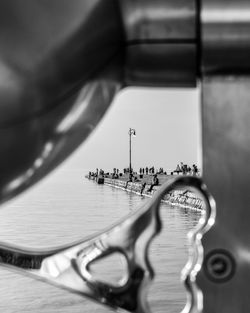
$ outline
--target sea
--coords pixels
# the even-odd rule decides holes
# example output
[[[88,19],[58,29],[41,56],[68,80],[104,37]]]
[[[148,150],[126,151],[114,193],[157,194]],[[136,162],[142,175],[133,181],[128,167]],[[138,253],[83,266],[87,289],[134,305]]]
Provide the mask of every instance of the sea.
[[[59,170],[21,196],[5,204],[0,211],[0,231],[1,241],[32,248],[40,249],[68,244],[74,241],[86,238],[106,228],[132,212],[139,209],[148,198],[127,192],[123,190],[104,185],[99,185],[85,178],[87,171],[76,169],[72,170]],[[150,261],[157,275],[149,291],[148,298],[152,313],[174,313],[181,312],[186,302],[186,292],[180,280],[180,273],[188,259],[187,240],[187,234],[199,221],[201,213],[177,207],[172,207],[162,203],[161,212],[161,217],[163,221],[163,229],[161,233],[152,243],[150,247]],[[93,313],[108,312],[113,312],[110,308],[103,306],[83,297],[19,274],[0,267],[0,312],[51,313],[78,313],[89,312]],[[122,275],[123,269],[119,259],[115,261],[105,262],[95,269],[97,276],[104,274],[107,280],[111,277]],[[117,263],[117,267],[113,265]]]

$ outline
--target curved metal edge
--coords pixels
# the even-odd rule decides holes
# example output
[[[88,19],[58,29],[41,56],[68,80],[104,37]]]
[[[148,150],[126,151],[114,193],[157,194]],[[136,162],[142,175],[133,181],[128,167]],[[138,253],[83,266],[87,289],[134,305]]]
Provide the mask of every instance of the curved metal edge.
[[[197,273],[201,267],[203,258],[203,250],[200,240],[202,236],[212,225],[215,215],[215,205],[213,199],[200,179],[189,176],[174,178],[164,184],[146,204],[116,225],[92,238],[73,245],[48,251],[29,251],[22,248],[15,248],[10,245],[0,245],[0,264],[28,275],[72,292],[86,296],[98,302],[116,309],[121,308],[131,312],[142,313],[149,313],[150,309],[147,301],[147,290],[154,276],[148,257],[148,248],[152,240],[161,231],[161,222],[159,214],[160,203],[165,194],[176,188],[190,187],[201,195],[206,205],[206,213],[195,230],[190,235],[191,246],[189,260],[183,273],[183,280],[189,294],[188,302],[183,312],[201,312],[202,302],[201,292],[196,285],[195,280]],[[115,252],[121,253],[127,259],[127,276],[121,285],[115,286],[95,280],[89,269],[92,262],[101,259]]]
[[[0,202],[1,204],[17,195],[42,178],[62,162],[86,139],[102,118],[118,92],[122,88],[121,84],[114,79],[107,80],[100,78],[91,81],[85,84],[74,98],[74,100],[67,101],[62,105],[52,110],[32,121],[28,121],[15,127],[0,131],[0,138],[9,148],[2,152],[0,159],[3,172],[0,183]],[[5,174],[6,161],[11,157],[5,155],[6,153],[15,156],[20,148],[18,142],[25,142],[25,146],[29,145],[30,149],[26,149],[22,154],[30,155],[30,160],[29,164],[20,170],[20,173],[12,178]],[[9,161],[12,168],[18,167],[22,167],[19,159]],[[15,137],[15,144],[9,139]],[[31,135],[26,132],[31,130]],[[33,152],[37,149],[37,153]]]
[[[182,271],[181,277],[184,284],[188,293],[188,296],[186,305],[182,312],[183,313],[198,313],[203,312],[203,294],[199,287],[197,286],[196,282],[196,278],[198,274],[202,267],[204,256],[204,250],[202,244],[202,238],[205,233],[208,232],[215,222],[216,212],[216,204],[214,199],[203,182],[200,180],[194,183],[195,190],[193,190],[197,192],[204,202],[204,210],[203,215],[196,227],[188,233],[189,247],[189,258],[187,263]]]

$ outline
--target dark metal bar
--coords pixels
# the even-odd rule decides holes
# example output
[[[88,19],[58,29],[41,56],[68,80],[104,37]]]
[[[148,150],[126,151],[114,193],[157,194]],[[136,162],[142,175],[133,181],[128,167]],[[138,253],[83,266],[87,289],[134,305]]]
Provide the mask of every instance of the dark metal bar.
[[[250,245],[249,221],[250,215],[249,210],[250,200],[249,185],[250,169],[249,165],[250,155],[250,140],[249,131],[250,111],[249,100],[250,76],[212,76],[203,78],[202,87],[202,118],[203,140],[203,177],[217,204],[217,212],[215,225],[204,237],[202,241],[204,249],[205,259],[199,278],[198,283],[204,293],[204,313],[247,311],[249,307],[249,299],[247,286],[250,279]]]
[[[129,85],[150,86],[180,87],[184,86],[186,87],[195,86],[197,77],[196,69],[197,65],[197,32],[197,22],[196,0],[159,0],[153,1],[147,0],[127,1],[120,1],[121,9],[121,15],[125,32],[126,45],[125,56],[125,84]]]
[[[250,2],[246,0],[201,0],[201,25],[202,61],[202,71],[207,74],[245,74],[250,72],[250,18]]]

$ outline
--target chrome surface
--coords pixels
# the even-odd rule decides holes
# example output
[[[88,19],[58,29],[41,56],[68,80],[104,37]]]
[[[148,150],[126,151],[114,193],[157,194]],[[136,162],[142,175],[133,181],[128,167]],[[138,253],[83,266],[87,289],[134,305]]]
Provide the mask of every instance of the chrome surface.
[[[249,100],[250,76],[213,76],[204,78],[202,85],[202,109],[203,143],[203,178],[216,201],[217,211],[215,226],[204,236],[202,241],[205,258],[211,253],[225,251],[235,263],[235,270],[226,280],[222,278],[229,269],[230,264],[223,269],[221,265],[226,262],[219,263],[220,279],[216,281],[206,274],[205,268],[207,264],[205,263],[198,277],[198,283],[204,294],[204,312],[249,312],[248,282],[250,278],[249,215],[248,209],[250,201],[249,184],[250,170],[248,165],[250,158],[250,140],[249,131],[250,111]]]
[[[2,0],[0,4],[0,140],[1,144],[0,163],[0,202],[7,200],[34,183],[40,179],[65,159],[89,134],[100,120],[121,85],[121,67],[122,61],[121,44],[123,36],[116,4],[112,1],[90,0],[76,0],[72,2],[61,0],[45,0],[41,1],[27,0],[25,4],[11,0]]]
[[[1,143],[0,166],[0,202],[4,202],[36,182],[59,164],[85,139],[101,118],[118,90],[128,84],[150,86],[173,86],[194,85],[196,79],[195,68],[196,52],[195,7],[193,1],[158,1],[153,4],[147,0],[141,1],[127,1],[77,0],[70,3],[64,0],[27,0],[24,5],[13,0],[3,0],[0,4],[0,139]],[[70,126],[61,130],[66,120],[72,120]],[[168,27],[163,23],[168,17]],[[160,17],[156,18],[160,10]]]
[[[11,127],[5,127],[0,130],[0,139],[2,146],[0,157],[0,161],[1,177],[0,202],[5,201],[22,191],[39,180],[67,157],[89,134],[94,128],[105,112],[115,94],[119,89],[119,84],[114,81],[100,80],[85,84],[85,85],[78,94],[64,103],[52,110],[22,123],[18,123]]]
[[[154,1],[146,0],[139,0],[135,1],[130,0],[126,1],[120,1],[121,7],[121,14],[124,27],[126,40],[125,79],[126,84],[131,85],[154,86],[178,86],[195,86],[196,82],[197,36],[197,18],[196,4],[195,0],[158,0]]]
[[[250,174],[248,164],[250,157],[249,122],[250,118],[249,99],[250,79],[248,75],[250,70],[250,2],[246,0],[190,0],[155,0],[116,1],[94,0],[26,0],[25,4],[12,0],[1,0],[0,8],[0,201],[3,202],[35,183],[60,163],[85,139],[101,118],[117,91],[127,85],[142,86],[194,86],[199,75],[202,81],[203,165],[204,179],[217,203],[218,213],[215,225],[202,240],[202,235],[214,222],[215,204],[199,180],[183,178],[163,187],[156,197],[137,213],[115,227],[89,242],[85,242],[48,252],[30,252],[2,245],[1,260],[5,265],[23,268],[23,272],[110,305],[116,308],[120,307],[136,312],[144,312],[148,310],[145,297],[147,283],[152,279],[153,273],[148,263],[146,251],[149,242],[160,229],[157,213],[162,192],[172,189],[179,184],[190,184],[201,193],[207,205],[207,216],[193,236],[194,251],[184,271],[185,283],[190,293],[190,298],[184,312],[249,312],[248,288],[249,274],[249,239],[248,206],[250,202],[248,188]],[[129,278],[118,288],[93,281],[87,265],[94,260],[117,250],[127,257]],[[199,271],[198,286],[195,280]],[[135,226],[141,220],[140,228]],[[136,289],[139,295],[134,297]]]
[[[197,227],[190,235],[190,257],[183,273],[183,280],[188,291],[190,298],[185,309],[186,313],[190,311],[202,312],[202,295],[195,282],[196,275],[201,266],[203,258],[203,251],[200,241],[203,235],[211,226],[214,222],[215,214],[215,204],[205,185],[200,179],[193,177],[177,177],[164,184],[151,199],[138,210],[113,227],[90,239],[79,242],[66,247],[57,248],[49,251],[29,251],[22,248],[4,244],[0,244],[0,264],[19,271],[25,274],[75,293],[89,297],[96,301],[116,309],[120,308],[132,312],[150,312],[147,302],[147,290],[154,275],[148,256],[148,249],[152,240],[161,230],[160,208],[161,200],[166,193],[176,188],[184,188],[188,185],[190,189],[198,194],[203,199],[206,210]],[[126,274],[124,278],[116,284],[109,284],[95,280],[90,271],[90,265],[96,260],[100,261],[105,257],[114,253],[118,253],[124,256],[127,263]]]
[[[224,73],[230,74],[245,73],[250,71],[250,61],[249,57],[250,51],[250,2],[247,0],[201,0],[201,28],[202,60],[202,69],[206,74],[211,73],[223,74]]]
[[[196,37],[196,4],[194,0],[167,0],[169,1],[155,0],[153,3],[149,0],[139,0],[135,1],[131,0],[120,1],[122,18],[125,30],[126,41],[129,43],[146,41],[151,42],[157,41],[171,42],[171,40],[179,42],[186,40],[195,41]]]

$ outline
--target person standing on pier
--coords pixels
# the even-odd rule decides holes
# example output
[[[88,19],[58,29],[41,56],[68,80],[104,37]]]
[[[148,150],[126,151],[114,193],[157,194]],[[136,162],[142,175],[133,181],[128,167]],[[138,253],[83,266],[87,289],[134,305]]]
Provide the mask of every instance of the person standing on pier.
[[[176,170],[173,172],[176,172],[179,176],[180,171],[181,173],[182,171],[179,164],[177,164]]]

